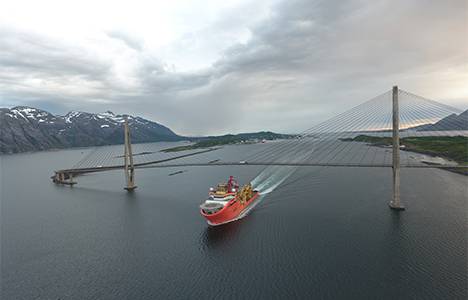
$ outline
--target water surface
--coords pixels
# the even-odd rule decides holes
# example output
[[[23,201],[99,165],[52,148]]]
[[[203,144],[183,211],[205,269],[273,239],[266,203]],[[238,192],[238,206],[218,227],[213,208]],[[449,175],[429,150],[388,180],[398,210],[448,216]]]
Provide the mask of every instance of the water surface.
[[[2,299],[268,299],[302,298],[313,299],[467,299],[467,177],[437,169],[402,169],[402,199],[408,209],[400,214],[390,211],[387,206],[391,193],[391,170],[387,168],[304,168],[297,171],[271,193],[244,219],[219,227],[209,227],[197,211],[200,201],[206,197],[208,188],[233,174],[242,182],[252,180],[263,168],[253,166],[221,167],[192,167],[182,174],[167,176],[181,168],[136,170],[137,189],[131,195],[123,190],[124,172],[116,171],[79,177],[74,188],[52,184],[49,178],[53,170],[68,166],[84,157],[89,149],[80,149],[6,156],[1,157],[1,259]],[[242,152],[249,146],[228,146],[222,152],[209,154],[215,158]]]

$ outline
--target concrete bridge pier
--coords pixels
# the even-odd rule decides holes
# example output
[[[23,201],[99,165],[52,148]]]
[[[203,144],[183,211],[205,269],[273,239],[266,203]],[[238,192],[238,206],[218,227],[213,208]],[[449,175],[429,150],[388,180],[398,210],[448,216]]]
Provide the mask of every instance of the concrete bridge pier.
[[[71,173],[57,172],[56,171],[54,176],[52,176],[52,181],[57,184],[68,185],[72,186],[78,182],[74,181],[73,180],[73,174]]]

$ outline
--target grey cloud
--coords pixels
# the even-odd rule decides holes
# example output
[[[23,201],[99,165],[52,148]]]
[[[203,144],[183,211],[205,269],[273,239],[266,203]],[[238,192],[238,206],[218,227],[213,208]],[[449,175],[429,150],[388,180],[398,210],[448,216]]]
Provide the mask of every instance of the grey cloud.
[[[31,37],[26,33],[7,33],[0,31],[0,64],[5,71],[0,71],[0,98],[46,99],[48,93],[51,99],[66,99],[67,107],[86,106],[79,109],[90,111],[112,109],[139,114],[159,121],[183,134],[213,134],[231,131],[245,131],[265,129],[288,132],[304,129],[338,112],[351,107],[399,83],[406,89],[424,92],[444,77],[443,73],[466,63],[467,1],[405,1],[397,5],[392,1],[321,1],[295,0],[279,2],[272,7],[270,16],[250,28],[251,38],[244,44],[236,43],[227,48],[218,60],[209,67],[191,72],[180,72],[158,58],[157,54],[145,51],[141,41],[120,32],[107,33],[110,37],[133,49],[131,65],[134,71],[129,79],[135,83],[125,88],[113,73],[113,63],[71,46],[58,43],[51,46],[50,42],[37,36]],[[61,81],[73,80],[77,75],[94,87],[89,100],[102,99],[115,103],[114,108],[98,101],[81,102],[83,96],[62,95],[32,90],[20,79],[24,76],[39,78],[59,77]],[[24,85],[21,89],[9,89],[8,84]],[[455,87],[446,79],[444,88]],[[223,22],[220,26],[235,26]]]
[[[271,107],[277,108],[282,105],[292,111],[302,109],[309,110],[312,117],[320,117],[314,113],[320,106],[330,112],[342,107],[349,107],[372,96],[371,90],[375,93],[388,89],[395,83],[401,83],[406,88],[417,86],[417,82],[425,80],[430,84],[437,78],[436,74],[427,74],[428,69],[444,70],[466,62],[466,47],[462,47],[466,30],[463,26],[466,19],[466,3],[461,1],[453,1],[449,4],[438,2],[425,3],[423,7],[419,1],[408,1],[395,7],[392,1],[366,2],[353,2],[317,1],[313,4],[309,1],[288,1],[278,4],[272,18],[252,29],[253,39],[246,45],[236,45],[227,50],[225,55],[215,66],[221,75],[232,72],[243,74],[236,84],[241,85],[246,75],[257,76],[257,80],[277,88],[281,78],[287,78],[288,87],[277,91],[267,99]],[[310,122],[310,118],[301,117],[299,112],[300,121],[292,117],[292,123],[303,124]],[[264,97],[260,96],[255,100],[261,102]],[[251,95],[262,88],[257,88]]]
[[[141,55],[139,58],[139,66],[137,69],[137,75],[141,83],[141,91],[148,93],[161,93],[176,92],[196,88],[207,84],[211,79],[211,70],[200,70],[192,72],[177,72],[154,57],[150,55]]]
[[[140,51],[142,50],[143,46],[143,41],[140,39],[134,36],[123,31],[112,31],[107,33],[109,37],[119,40],[125,44],[127,46],[135,50]]]
[[[385,77],[387,71],[402,72],[425,63],[431,64],[451,58],[458,59],[463,56],[464,51],[458,43],[463,40],[466,32],[463,27],[466,16],[465,1],[453,1],[449,4],[442,5],[438,2],[427,3],[422,7],[420,1],[411,1],[395,6],[392,1],[362,2],[321,1],[286,1],[276,7],[276,12],[271,19],[253,28],[254,36],[249,45],[237,45],[228,50],[224,58],[216,64],[228,71],[242,71],[289,70],[319,74],[334,73],[338,75],[357,72],[361,74],[379,72]],[[447,41],[446,36],[455,37]]]
[[[58,40],[44,37],[37,34],[9,29],[2,29],[0,32],[0,64],[4,70],[7,69],[12,71],[17,74],[25,73],[28,74],[37,74],[38,76],[71,76],[76,75],[85,76],[93,80],[101,80],[108,73],[111,66],[111,62],[97,60],[94,53],[89,53],[84,50],[62,42]]]

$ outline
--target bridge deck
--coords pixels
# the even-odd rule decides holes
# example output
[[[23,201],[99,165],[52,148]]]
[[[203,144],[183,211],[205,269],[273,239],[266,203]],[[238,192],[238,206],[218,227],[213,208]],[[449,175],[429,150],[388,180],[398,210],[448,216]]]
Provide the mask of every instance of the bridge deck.
[[[213,166],[282,166],[305,167],[351,167],[374,168],[392,167],[391,164],[362,164],[328,163],[302,163],[280,162],[230,162],[196,163],[161,164],[165,162],[176,159],[176,158],[138,164],[135,164],[135,169],[150,168],[161,168],[182,167]],[[111,166],[76,169],[66,169],[55,171],[58,173],[63,173],[77,175],[89,173],[101,172],[113,170],[124,169],[124,165],[116,165]],[[455,169],[460,169],[467,168],[467,166],[453,165],[442,165],[423,164],[419,165],[402,165],[401,168],[432,168]]]

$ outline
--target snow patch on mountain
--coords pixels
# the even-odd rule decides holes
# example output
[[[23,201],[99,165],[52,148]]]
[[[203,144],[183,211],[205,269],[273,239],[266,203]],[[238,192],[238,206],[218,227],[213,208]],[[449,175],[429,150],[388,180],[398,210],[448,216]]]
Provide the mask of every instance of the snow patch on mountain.
[[[110,111],[99,113],[91,113],[79,111],[72,111],[64,115],[54,115],[46,111],[35,108],[22,106],[10,108],[0,108],[0,121],[3,130],[0,139],[0,153],[14,153],[18,152],[42,150],[54,148],[80,147],[119,144],[123,143],[123,124],[127,118],[132,134],[132,142],[137,143],[165,141],[176,141],[184,139],[165,126],[142,118],[128,115],[117,115]]]

